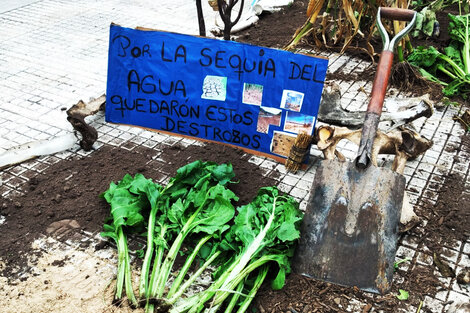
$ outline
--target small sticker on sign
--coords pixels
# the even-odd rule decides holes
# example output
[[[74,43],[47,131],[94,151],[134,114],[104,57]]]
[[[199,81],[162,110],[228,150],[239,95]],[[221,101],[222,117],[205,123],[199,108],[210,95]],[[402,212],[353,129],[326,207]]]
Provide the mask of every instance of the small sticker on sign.
[[[203,86],[202,85],[203,93],[200,98],[212,100],[225,101],[226,99],[227,81],[227,77],[207,75],[204,79]]]

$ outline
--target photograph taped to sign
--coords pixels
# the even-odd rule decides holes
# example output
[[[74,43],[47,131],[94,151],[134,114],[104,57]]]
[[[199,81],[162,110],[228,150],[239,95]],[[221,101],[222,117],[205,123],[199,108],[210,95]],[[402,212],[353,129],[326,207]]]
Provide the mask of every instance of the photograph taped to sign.
[[[268,134],[270,124],[271,125],[276,126],[280,126],[281,122],[282,110],[280,109],[271,108],[267,107],[260,107],[257,124],[257,131],[259,132]]]
[[[320,101],[328,63],[327,59],[246,44],[165,32],[134,29],[111,25],[109,49],[106,112],[106,121],[116,123],[139,126],[190,137],[233,145],[273,157],[285,157],[288,141],[300,131],[313,132]],[[272,148],[275,135],[277,147]]]
[[[226,77],[207,75],[204,80],[203,85],[203,93],[201,98],[206,99],[212,100],[225,101],[226,97],[227,79]]]
[[[243,96],[243,101],[241,101],[245,104],[249,104],[261,106],[262,102],[263,86],[261,85],[244,83]]]
[[[303,132],[304,133],[311,134],[313,131],[313,127],[315,120],[314,116],[309,116],[301,113],[295,112],[287,112],[287,115],[285,121],[284,127],[284,131],[292,132],[298,134]]]

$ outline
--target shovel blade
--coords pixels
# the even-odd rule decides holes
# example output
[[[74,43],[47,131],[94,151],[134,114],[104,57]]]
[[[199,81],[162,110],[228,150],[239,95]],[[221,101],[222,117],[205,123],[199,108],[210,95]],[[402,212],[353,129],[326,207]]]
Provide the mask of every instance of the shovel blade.
[[[324,160],[318,168],[313,183],[310,197],[302,224],[300,239],[293,262],[294,271],[303,275],[345,286],[355,286],[366,291],[384,294],[390,290],[394,268],[394,264],[398,235],[398,227],[405,186],[405,177],[388,169],[371,166],[363,170],[357,168],[353,163],[334,160]]]

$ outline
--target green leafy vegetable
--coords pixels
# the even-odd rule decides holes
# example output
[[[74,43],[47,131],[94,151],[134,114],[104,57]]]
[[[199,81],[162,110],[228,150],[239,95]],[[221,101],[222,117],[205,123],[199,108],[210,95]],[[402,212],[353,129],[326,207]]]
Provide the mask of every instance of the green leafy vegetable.
[[[139,288],[140,298],[149,297],[149,286],[150,282],[155,289],[158,273],[162,264],[164,251],[168,248],[167,243],[172,241],[172,238],[180,231],[183,226],[178,219],[178,215],[182,213],[184,209],[182,199],[189,199],[187,204],[192,204],[199,206],[204,199],[205,193],[209,187],[216,184],[225,185],[234,177],[232,166],[227,164],[218,165],[212,162],[203,162],[198,160],[188,164],[178,169],[175,177],[171,178],[168,184],[161,192],[159,196],[152,199],[154,204],[149,215],[147,234],[147,248],[143,264]],[[156,255],[152,272],[152,276],[149,278],[151,263],[154,253],[154,247],[156,247]]]
[[[203,311],[206,303],[212,304],[209,312],[214,312],[230,297],[239,297],[237,291],[241,289],[240,284],[254,278],[254,282],[248,294],[254,294],[266,277],[266,264],[277,264],[277,273],[271,285],[273,289],[281,289],[285,282],[285,275],[290,272],[289,258],[293,255],[293,245],[300,235],[298,228],[302,215],[294,198],[281,196],[275,187],[261,188],[257,197],[249,204],[238,208],[238,213],[233,225],[225,235],[220,247],[233,256],[215,272],[215,281],[208,289],[199,295],[189,298],[177,307],[173,308],[172,312],[184,312],[188,310],[192,313]],[[247,296],[243,296],[243,301],[240,305],[245,311],[250,300]],[[227,306],[233,306],[231,299]]]
[[[469,21],[470,15],[456,16],[449,14],[450,22],[448,30],[452,40],[449,46],[445,48],[443,52],[440,52],[431,46],[428,48],[420,46],[409,55],[408,60],[414,66],[419,67],[422,75],[428,79],[444,86],[443,93],[448,96],[460,95],[465,98],[470,94],[470,25]],[[439,73],[444,74],[448,79],[438,79]]]
[[[124,287],[127,297],[133,306],[137,306],[137,300],[133,292],[129,257],[127,243],[127,237],[126,233],[138,232],[142,230],[144,226],[144,220],[143,212],[149,205],[149,200],[159,193],[160,186],[147,179],[142,174],[136,174],[134,178],[128,174],[117,184],[111,183],[109,189],[101,195],[111,206],[111,211],[112,223],[104,225],[104,232],[100,233],[104,237],[110,237],[116,241],[118,252],[118,270],[115,300],[122,300]]]
[[[302,215],[294,198],[280,195],[276,187],[262,188],[252,202],[237,209],[237,217],[231,201],[239,198],[225,186],[235,177],[231,165],[197,161],[180,168],[164,188],[139,174],[134,177],[127,175],[117,184],[111,183],[109,189],[101,195],[111,206],[111,223],[105,224],[102,235],[115,239],[118,249],[118,273],[115,299],[122,299],[124,288],[131,305],[137,306],[138,302],[133,292],[127,240],[127,234],[146,234],[147,242],[139,286],[139,294],[146,304],[146,312],[154,312],[156,303],[163,309],[171,308],[171,312],[201,312],[210,300],[211,306],[208,312],[215,312],[223,304],[227,313],[232,311],[245,312],[269,272],[275,270],[271,285],[273,289],[281,289],[290,270],[289,260],[292,256],[294,244],[300,236],[299,227]],[[180,297],[210,265],[215,268],[213,272],[214,282],[210,287],[197,295],[184,299]],[[182,266],[170,280],[175,260],[179,254],[185,258]],[[193,273],[189,274],[197,259],[199,265]]]

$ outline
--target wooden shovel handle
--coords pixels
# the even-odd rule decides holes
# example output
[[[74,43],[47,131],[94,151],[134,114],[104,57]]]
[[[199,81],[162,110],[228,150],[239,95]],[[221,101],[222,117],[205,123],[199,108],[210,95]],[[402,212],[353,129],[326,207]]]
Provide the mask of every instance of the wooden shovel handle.
[[[372,150],[382,110],[383,104],[390,75],[394,55],[392,51],[383,51],[380,57],[372,89],[371,98],[370,102],[369,102],[363,127],[361,134],[361,138],[357,157],[355,163],[358,168],[365,168],[370,165],[372,157]]]
[[[393,62],[394,53],[390,51],[383,51],[380,56],[376,74],[373,85],[371,95],[371,99],[368,105],[367,112],[375,113],[380,116],[381,114],[384,100]]]
[[[412,10],[406,9],[396,8],[384,7],[380,7],[380,16],[383,18],[391,20],[407,21],[411,21],[413,19],[414,15],[416,12]]]

